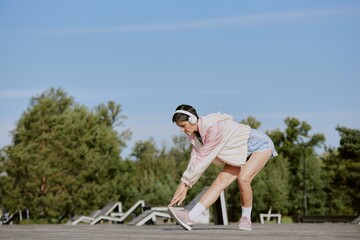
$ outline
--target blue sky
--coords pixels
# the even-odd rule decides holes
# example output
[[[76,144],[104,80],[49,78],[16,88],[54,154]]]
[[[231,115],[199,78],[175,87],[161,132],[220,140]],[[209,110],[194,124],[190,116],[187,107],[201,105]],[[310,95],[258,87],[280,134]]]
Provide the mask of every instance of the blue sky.
[[[111,100],[121,104],[124,115],[128,116],[125,126],[133,131],[133,137],[123,155],[127,155],[135,141],[153,138],[159,146],[171,146],[171,137],[181,133],[171,121],[174,109],[180,104],[185,103],[193,105],[201,115],[219,111],[230,114],[239,121],[251,115],[262,123],[261,130],[285,129],[284,119],[289,116],[309,123],[312,127],[311,133],[325,133],[328,146],[339,146],[339,134],[334,128],[338,125],[360,129],[360,1],[340,0],[324,0],[223,1],[199,0],[195,1],[155,0],[114,1],[66,0],[59,1],[45,0],[0,0],[0,148],[11,143],[10,131],[14,129],[16,122],[27,108],[31,98],[53,87],[63,89],[79,103],[91,108]]]

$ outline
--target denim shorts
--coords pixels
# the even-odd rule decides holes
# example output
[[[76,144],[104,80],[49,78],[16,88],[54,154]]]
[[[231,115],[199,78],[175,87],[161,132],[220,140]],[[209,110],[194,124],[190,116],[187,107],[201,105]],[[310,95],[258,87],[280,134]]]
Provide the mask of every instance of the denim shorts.
[[[248,142],[248,151],[247,156],[249,157],[252,153],[257,152],[261,152],[270,149],[272,150],[272,157],[274,157],[278,155],[278,154],[275,149],[273,142],[267,135],[255,129],[251,129],[250,132]]]

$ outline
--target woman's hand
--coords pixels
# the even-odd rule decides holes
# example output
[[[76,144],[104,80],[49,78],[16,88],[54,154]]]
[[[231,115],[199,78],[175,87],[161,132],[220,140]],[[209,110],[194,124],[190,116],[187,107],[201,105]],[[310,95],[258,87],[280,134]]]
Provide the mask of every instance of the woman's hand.
[[[170,206],[174,206],[176,203],[178,206],[181,205],[184,200],[185,200],[187,192],[189,188],[189,187],[184,184],[186,183],[181,182],[178,187],[174,194],[174,195],[169,205]]]

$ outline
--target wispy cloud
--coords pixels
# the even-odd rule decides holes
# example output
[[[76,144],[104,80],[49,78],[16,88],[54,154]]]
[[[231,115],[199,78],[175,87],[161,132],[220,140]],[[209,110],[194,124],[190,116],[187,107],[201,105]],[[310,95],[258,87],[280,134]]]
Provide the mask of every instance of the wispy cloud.
[[[0,90],[0,98],[27,98],[35,96],[39,91],[40,90],[16,89],[13,89],[9,90]]]
[[[145,98],[157,96],[160,97],[166,97],[183,96],[187,94],[183,91],[179,89],[178,91],[168,91],[164,89],[150,88],[152,89],[125,88],[127,89],[110,89],[84,90],[72,89],[69,94],[76,97],[82,99],[100,99],[104,96],[127,98],[131,99],[134,98],[138,99],[141,98]],[[7,90],[0,90],[0,99],[13,98],[29,98],[34,97],[44,92],[46,90],[34,89],[9,89]],[[214,94],[218,95],[231,95],[235,94],[246,93],[250,89],[224,89],[220,90],[211,89],[197,93],[197,96],[213,96]],[[188,95],[193,95],[189,91]]]
[[[141,32],[182,30],[203,29],[217,28],[236,27],[258,25],[267,25],[276,24],[293,20],[310,20],[318,18],[350,16],[360,16],[360,10],[304,10],[302,11],[297,11],[277,12],[256,14],[207,19],[196,20],[179,22],[154,24],[136,25],[123,26],[106,28],[94,28],[59,30],[55,30],[47,33],[52,34],[89,34],[112,33],[137,32]]]
[[[191,97],[195,94],[191,91],[185,91],[182,89],[172,89],[172,90],[157,88],[145,88],[141,89],[127,88],[125,89],[104,89],[75,91],[74,89],[70,92],[74,95],[83,100],[102,99],[106,96],[106,98],[115,98],[126,99],[130,100],[137,99],[158,98],[167,98],[182,97],[186,96]],[[256,89],[245,88],[239,89],[240,88],[228,89],[212,89],[204,89],[196,93],[196,97],[203,97],[224,96],[222,97],[238,96],[241,94],[245,94],[251,91],[255,91]]]

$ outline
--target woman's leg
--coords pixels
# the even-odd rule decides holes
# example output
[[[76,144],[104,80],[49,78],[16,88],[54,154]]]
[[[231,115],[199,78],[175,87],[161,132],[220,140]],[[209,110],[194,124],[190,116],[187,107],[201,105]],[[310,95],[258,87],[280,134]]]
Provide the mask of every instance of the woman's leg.
[[[253,198],[253,194],[251,186],[251,182],[252,180],[259,171],[265,166],[267,162],[270,158],[272,154],[272,153],[271,149],[261,152],[256,152],[251,155],[249,159],[244,166],[242,166],[238,176],[238,184],[240,192],[241,202],[243,207],[248,207],[248,208],[252,206]]]
[[[209,188],[200,199],[199,203],[203,205],[206,209],[210,207],[218,198],[223,190],[229,186],[238,176],[239,175],[240,167],[237,167],[226,164],[222,170],[218,175],[212,184]]]

